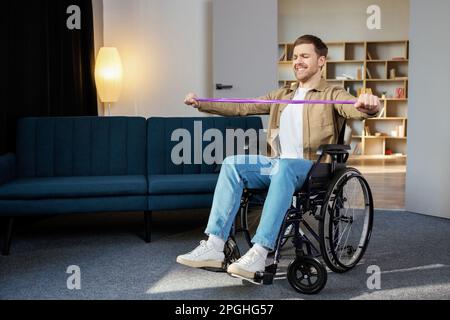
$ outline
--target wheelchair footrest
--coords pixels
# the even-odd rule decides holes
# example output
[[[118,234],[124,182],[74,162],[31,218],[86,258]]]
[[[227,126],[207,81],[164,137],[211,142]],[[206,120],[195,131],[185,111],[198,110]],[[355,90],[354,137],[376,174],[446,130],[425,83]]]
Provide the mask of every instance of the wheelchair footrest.
[[[270,272],[257,272],[255,275],[255,277],[254,282],[265,285],[271,285],[273,284],[274,274]]]
[[[254,281],[261,284],[266,285],[272,285],[276,273],[277,267],[278,266],[274,264],[272,265],[267,266],[264,272],[256,272],[255,277]]]
[[[212,272],[221,273],[226,273],[227,271],[228,265],[227,263],[223,263],[221,268],[217,268],[207,267],[201,268],[201,269]]]
[[[272,285],[276,271],[277,266],[276,265],[272,265],[265,268],[267,269],[263,272],[256,272],[253,279],[247,278],[240,275],[234,274],[229,274],[233,277],[242,279],[243,283],[250,283],[260,285]]]

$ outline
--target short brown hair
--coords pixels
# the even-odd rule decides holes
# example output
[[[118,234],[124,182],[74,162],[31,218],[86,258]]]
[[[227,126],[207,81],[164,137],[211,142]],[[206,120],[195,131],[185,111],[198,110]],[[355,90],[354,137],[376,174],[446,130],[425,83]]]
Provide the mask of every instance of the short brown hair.
[[[328,48],[326,44],[319,38],[315,36],[311,35],[303,35],[296,40],[294,44],[294,48],[299,45],[304,44],[313,44],[315,47],[315,51],[318,55],[319,57],[322,56],[327,57],[328,55]]]

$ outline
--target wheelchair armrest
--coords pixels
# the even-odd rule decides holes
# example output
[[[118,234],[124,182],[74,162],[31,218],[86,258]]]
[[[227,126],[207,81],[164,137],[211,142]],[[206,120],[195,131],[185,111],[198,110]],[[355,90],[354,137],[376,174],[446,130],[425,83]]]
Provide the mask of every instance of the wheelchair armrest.
[[[317,161],[319,164],[324,156],[328,155],[331,157],[333,165],[333,172],[335,168],[334,165],[336,163],[346,163],[349,157],[349,153],[348,151],[352,148],[348,145],[332,144],[329,144],[325,145],[321,145],[318,149],[317,153],[319,157]]]
[[[322,145],[318,148],[317,153],[319,155],[321,155],[325,153],[332,154],[343,154],[348,153],[349,150],[351,150],[351,147],[348,145],[330,144],[326,144],[328,145]]]

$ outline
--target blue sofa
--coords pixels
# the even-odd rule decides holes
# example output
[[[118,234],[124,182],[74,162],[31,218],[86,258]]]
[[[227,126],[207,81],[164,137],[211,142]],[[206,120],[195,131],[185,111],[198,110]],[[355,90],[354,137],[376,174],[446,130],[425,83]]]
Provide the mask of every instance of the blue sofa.
[[[211,128],[216,128],[224,133],[226,129],[262,129],[262,123],[260,117],[234,118],[217,117],[205,118],[151,118],[147,120],[139,117],[80,117],[76,118],[26,118],[18,121],[16,154],[8,154],[0,157],[0,216],[8,218],[3,248],[3,255],[9,254],[14,217],[34,215],[133,211],[144,212],[145,232],[145,242],[151,242],[151,217],[152,211],[195,208],[207,208],[211,206],[214,191],[220,169],[220,164],[174,164],[171,160],[172,148],[179,142],[171,141],[173,131],[184,127],[194,138],[194,122],[201,123],[202,133]],[[200,145],[202,150],[211,142],[202,142]],[[235,150],[240,153],[246,150]]]
[[[194,128],[195,122],[201,122],[201,129],[195,138],[198,144],[198,135],[204,135],[208,129],[218,129],[222,133],[224,150],[225,148],[226,129],[242,129],[246,131],[250,129],[261,130],[262,126],[261,117],[241,117],[237,118],[225,117],[211,117],[209,118],[149,118],[148,123],[148,146],[147,150],[149,191],[148,210],[161,210],[187,208],[207,208],[211,206],[213,195],[220,170],[220,163],[226,155],[217,155],[216,163],[208,164],[202,159],[201,163],[195,164],[194,152],[192,152],[189,164],[184,163],[176,166],[171,159],[172,150],[181,140],[172,141],[172,132],[180,127],[188,130],[192,138],[190,141],[192,150],[194,150]],[[201,147],[202,153],[211,141],[202,141]],[[248,152],[246,149],[238,150],[236,145],[233,154]],[[258,154],[260,149],[255,149]]]

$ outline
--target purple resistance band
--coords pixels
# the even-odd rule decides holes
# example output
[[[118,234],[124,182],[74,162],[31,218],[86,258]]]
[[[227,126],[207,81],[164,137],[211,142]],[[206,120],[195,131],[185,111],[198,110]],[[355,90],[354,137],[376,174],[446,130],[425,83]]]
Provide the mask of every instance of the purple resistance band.
[[[211,99],[199,98],[195,101],[202,102],[210,102],[229,103],[244,104],[242,103],[259,104],[354,104],[358,101],[354,101],[342,100],[344,101],[334,100],[269,100],[247,99]]]

